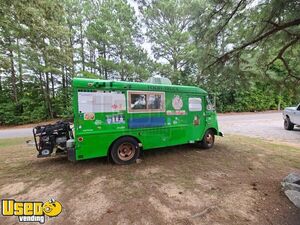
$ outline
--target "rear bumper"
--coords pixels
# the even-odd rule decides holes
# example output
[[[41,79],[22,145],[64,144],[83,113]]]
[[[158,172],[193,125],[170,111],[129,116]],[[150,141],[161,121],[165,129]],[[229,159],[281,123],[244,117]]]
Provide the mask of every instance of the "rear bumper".
[[[224,137],[224,134],[223,133],[219,131],[218,134],[218,136]]]

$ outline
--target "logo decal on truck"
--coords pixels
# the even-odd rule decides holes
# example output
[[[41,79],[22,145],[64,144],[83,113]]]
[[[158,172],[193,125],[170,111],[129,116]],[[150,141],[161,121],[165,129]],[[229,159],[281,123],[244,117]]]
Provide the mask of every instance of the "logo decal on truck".
[[[92,112],[87,112],[89,113],[84,113],[84,120],[94,120],[95,118],[95,114]]]
[[[172,105],[175,110],[180,110],[183,106],[183,102],[181,97],[177,95],[175,95],[172,101]]]
[[[106,118],[106,123],[109,124],[124,124],[125,122],[124,115],[122,114],[118,114],[116,115],[107,115]]]

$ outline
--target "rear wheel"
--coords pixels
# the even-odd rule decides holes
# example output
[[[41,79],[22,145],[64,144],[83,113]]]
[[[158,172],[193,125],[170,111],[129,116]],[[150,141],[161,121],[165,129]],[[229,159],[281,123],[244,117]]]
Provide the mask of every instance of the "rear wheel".
[[[290,121],[289,117],[286,117],[284,120],[284,128],[287,130],[293,130],[294,126],[294,124]]]
[[[137,158],[138,158],[140,153],[140,149],[138,143],[134,138],[128,137],[124,137],[119,139],[118,139],[113,145],[111,149],[110,155],[114,163],[123,165],[125,164],[129,164],[135,162]]]
[[[210,130],[207,130],[201,142],[201,147],[205,149],[208,149],[213,147],[214,145],[215,135],[213,131],[214,130],[208,129]]]

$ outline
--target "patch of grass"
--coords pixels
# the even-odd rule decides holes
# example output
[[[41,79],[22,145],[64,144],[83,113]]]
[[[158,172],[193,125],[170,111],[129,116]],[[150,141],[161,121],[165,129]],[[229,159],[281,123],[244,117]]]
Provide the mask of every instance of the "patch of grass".
[[[107,201],[111,204],[111,208],[128,215],[137,209],[142,209],[147,212],[152,212],[156,220],[159,215],[149,201],[149,196],[161,203],[163,207],[171,211],[182,210],[187,211],[193,214],[197,211],[203,211],[203,203],[210,203],[215,199],[225,200],[232,195],[238,197],[232,201],[238,201],[237,205],[249,205],[248,199],[243,199],[243,193],[251,190],[256,202],[260,202],[261,195],[268,187],[274,192],[274,183],[279,184],[279,180],[292,170],[300,167],[300,148],[287,146],[283,144],[266,142],[259,139],[233,135],[222,138],[217,138],[213,149],[201,150],[191,145],[186,145],[164,149],[150,150],[144,153],[141,163],[124,166],[108,164],[105,159],[95,159],[80,161],[74,164],[70,162],[65,158],[52,158],[40,159],[36,158],[36,151],[34,147],[26,147],[25,142],[28,138],[0,139],[0,190],[10,184],[21,182],[26,186],[18,195],[7,197],[20,199],[22,197],[29,199],[34,196],[35,190],[45,190],[45,197],[57,192],[46,189],[55,180],[59,180],[58,194],[57,198],[62,201],[65,207],[73,210],[77,207],[88,208],[89,205],[74,206],[72,199],[77,195],[88,200],[84,202],[93,202],[99,192],[104,193]],[[240,224],[241,216],[238,211],[234,210],[234,214],[224,211],[229,218],[233,218],[234,222],[228,222],[223,224]],[[280,209],[283,196],[276,194],[266,200]],[[254,192],[250,184],[258,181],[258,187],[260,191]],[[133,218],[138,219],[141,214],[132,214]],[[99,179],[104,178],[102,182],[92,184]],[[193,205],[199,200],[199,206]],[[167,187],[171,189],[169,194]],[[242,215],[248,215],[248,211]]]
[[[98,159],[80,161],[75,165],[63,158],[37,159],[34,147],[26,147],[25,141],[29,138],[0,139],[0,148],[1,152],[0,159],[0,174],[2,178],[2,184],[11,180],[16,179],[26,181],[37,180],[42,183],[46,183],[50,182],[55,178],[62,180],[66,186],[74,183],[79,186],[83,186],[91,181],[98,176],[103,176],[120,181],[125,187],[129,186],[133,183],[142,183],[147,186],[153,183],[158,186],[167,181],[191,190],[195,187],[195,178],[207,172],[220,171],[227,173],[235,171],[244,171],[251,167],[252,163],[257,160],[271,168],[285,168],[289,167],[300,168],[300,148],[286,146],[282,144],[266,142],[260,139],[234,135],[229,135],[223,138],[217,138],[215,147],[210,150],[201,150],[190,145],[175,147],[171,149],[165,149],[151,150],[145,155],[141,164],[135,164],[127,166],[120,166],[103,163]],[[142,175],[138,172],[152,167],[159,167],[162,172],[150,174]],[[139,190],[133,190],[134,195],[138,195]],[[89,169],[89,174],[83,175]],[[141,188],[140,188],[141,193],[146,191]],[[259,155],[264,155],[261,159]]]
[[[264,159],[267,166],[272,166],[276,168],[291,167],[298,169],[300,168],[300,147],[293,146],[278,142],[273,143],[269,141],[265,141],[258,138],[251,138],[243,136],[234,135],[229,135],[228,137],[220,141],[228,147],[230,146],[229,150],[234,152],[234,154],[240,153],[245,154],[253,160],[259,159],[258,155],[263,155],[265,159]]]
[[[24,144],[26,144],[27,139],[28,140],[32,140],[32,138],[28,137],[24,137],[20,138],[14,138],[4,139],[0,139],[0,149],[6,147],[14,146]]]

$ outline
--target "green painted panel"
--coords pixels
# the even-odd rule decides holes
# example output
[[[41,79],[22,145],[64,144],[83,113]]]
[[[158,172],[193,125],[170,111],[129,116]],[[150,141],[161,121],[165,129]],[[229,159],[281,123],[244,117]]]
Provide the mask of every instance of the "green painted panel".
[[[73,81],[73,97],[74,121],[75,133],[76,155],[77,160],[106,156],[112,143],[117,139],[123,136],[131,136],[137,139],[142,145],[144,150],[161,147],[164,147],[188,143],[201,140],[206,130],[213,127],[218,133],[218,125],[215,112],[206,110],[206,99],[207,93],[202,89],[195,87],[168,85],[159,85],[140,83],[110,81],[76,78]],[[78,92],[116,92],[125,94],[126,108],[123,110],[117,110],[114,112],[95,112],[91,114],[86,112],[79,112],[78,99]],[[129,91],[140,91],[150,94],[154,94],[152,92],[164,92],[164,103],[163,112],[147,112],[129,113],[128,107],[135,107],[128,95]],[[143,120],[148,122],[153,120],[150,118],[155,118],[160,121],[164,121],[164,126],[157,127],[137,128],[129,128],[129,122]],[[201,98],[202,102],[202,111],[189,111],[189,98]],[[84,141],[78,141],[81,137]],[[160,95],[159,100],[162,101]]]

